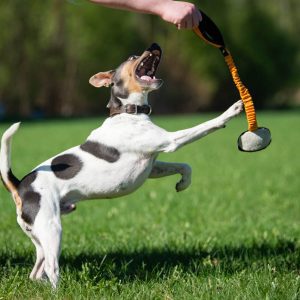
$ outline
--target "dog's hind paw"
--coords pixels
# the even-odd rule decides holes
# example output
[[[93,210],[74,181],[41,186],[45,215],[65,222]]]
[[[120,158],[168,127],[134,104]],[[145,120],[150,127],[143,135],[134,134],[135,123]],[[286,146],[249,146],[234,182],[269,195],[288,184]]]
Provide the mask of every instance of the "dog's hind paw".
[[[191,183],[191,177],[192,171],[191,167],[187,164],[181,164],[181,169],[179,173],[181,173],[182,176],[180,181],[178,183],[177,181],[176,188],[175,186],[177,192],[180,192],[188,188],[188,187]]]
[[[180,192],[188,188],[191,183],[191,181],[189,180],[184,180],[182,179],[176,184],[176,188],[175,186],[177,192]]]

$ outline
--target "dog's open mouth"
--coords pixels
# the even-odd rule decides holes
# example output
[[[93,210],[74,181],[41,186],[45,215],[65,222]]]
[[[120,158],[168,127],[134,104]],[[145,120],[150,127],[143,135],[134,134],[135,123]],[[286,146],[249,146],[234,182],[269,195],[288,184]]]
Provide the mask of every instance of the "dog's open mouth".
[[[160,49],[156,49],[152,50],[153,49],[148,49],[147,54],[137,66],[135,72],[137,80],[144,84],[150,85],[151,84],[157,82],[158,79],[155,76],[156,71],[160,61],[161,56],[161,52]]]

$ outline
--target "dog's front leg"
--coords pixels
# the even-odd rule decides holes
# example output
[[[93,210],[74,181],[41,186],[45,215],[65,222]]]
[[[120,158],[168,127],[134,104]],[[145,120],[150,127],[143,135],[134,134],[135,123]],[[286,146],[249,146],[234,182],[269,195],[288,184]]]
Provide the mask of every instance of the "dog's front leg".
[[[159,178],[176,174],[181,174],[181,178],[179,182],[177,182],[176,187],[176,191],[179,192],[184,190],[190,185],[191,181],[191,172],[192,170],[190,166],[186,164],[182,163],[171,163],[167,162],[155,161],[151,172],[149,176],[149,178]]]
[[[223,128],[228,121],[240,113],[243,109],[243,104],[241,100],[240,100],[235,103],[227,110],[223,114],[216,118],[191,128],[174,132],[169,134],[169,143],[163,150],[163,152],[172,152],[185,145],[201,138],[213,132],[218,129]]]

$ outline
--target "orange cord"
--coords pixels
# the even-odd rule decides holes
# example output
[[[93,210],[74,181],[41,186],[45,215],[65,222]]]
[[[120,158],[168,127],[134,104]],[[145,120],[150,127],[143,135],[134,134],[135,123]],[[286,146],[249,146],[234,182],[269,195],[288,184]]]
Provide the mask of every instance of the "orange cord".
[[[228,55],[224,56],[224,58],[227,64],[231,74],[234,82],[239,92],[241,98],[243,102],[245,109],[246,116],[248,124],[248,130],[250,131],[254,131],[258,128],[257,123],[255,110],[251,95],[250,94],[248,90],[243,84],[240,79],[237,69],[235,65],[232,57],[230,53],[227,49],[225,49],[228,54]],[[207,42],[209,44],[221,49],[221,46],[212,42],[208,41],[203,35],[197,26],[193,28],[194,32],[201,38]]]
[[[230,53],[229,55],[225,56],[224,58],[227,64],[231,74],[234,82],[239,92],[241,98],[243,102],[245,109],[246,116],[248,123],[248,130],[250,131],[254,131],[258,128],[257,123],[255,110],[251,95],[250,94],[248,90],[243,84],[240,79],[237,69],[235,65],[232,57]]]

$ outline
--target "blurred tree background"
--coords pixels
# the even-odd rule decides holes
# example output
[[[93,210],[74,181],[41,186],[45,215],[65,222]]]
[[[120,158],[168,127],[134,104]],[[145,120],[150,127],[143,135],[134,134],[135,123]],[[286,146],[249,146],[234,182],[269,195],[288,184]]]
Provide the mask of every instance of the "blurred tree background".
[[[86,116],[106,113],[106,106],[109,96],[109,89],[96,89],[88,84],[88,79],[96,72],[109,70],[116,67],[130,55],[139,54],[154,41],[162,46],[164,54],[157,76],[164,79],[165,83],[159,92],[151,94],[150,99],[156,113],[182,113],[223,109],[239,98],[222,56],[218,50],[206,44],[191,31],[187,30],[178,31],[173,25],[164,22],[155,16],[138,14],[105,8],[83,0],[8,0],[0,2],[0,117],[5,118],[10,117],[35,118],[59,116]],[[241,78],[251,92],[257,108],[279,108],[300,107],[300,4],[299,0],[219,0],[217,1],[202,1],[198,4],[218,25],[238,67]]]

